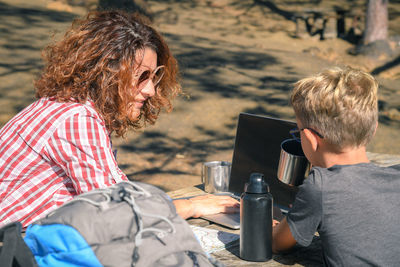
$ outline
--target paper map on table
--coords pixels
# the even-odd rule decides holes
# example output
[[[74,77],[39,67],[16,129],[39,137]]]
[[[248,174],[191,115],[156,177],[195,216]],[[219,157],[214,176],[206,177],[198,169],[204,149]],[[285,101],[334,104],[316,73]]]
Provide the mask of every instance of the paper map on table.
[[[191,225],[191,227],[195,235],[198,239],[204,251],[211,253],[227,248],[233,245],[233,241],[238,240],[240,235],[227,232],[197,226]]]

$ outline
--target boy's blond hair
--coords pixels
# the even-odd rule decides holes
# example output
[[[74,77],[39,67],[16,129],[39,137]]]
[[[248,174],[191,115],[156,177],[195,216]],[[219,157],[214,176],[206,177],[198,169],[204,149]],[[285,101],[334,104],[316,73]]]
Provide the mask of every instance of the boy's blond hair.
[[[377,95],[378,83],[371,75],[363,71],[347,67],[343,69],[335,68],[326,70],[314,76],[300,80],[295,85],[291,97],[291,103],[294,109],[297,119],[302,123],[302,127],[309,127],[314,129],[324,136],[324,140],[340,149],[346,147],[357,147],[367,145],[373,137],[378,119],[378,112]]]

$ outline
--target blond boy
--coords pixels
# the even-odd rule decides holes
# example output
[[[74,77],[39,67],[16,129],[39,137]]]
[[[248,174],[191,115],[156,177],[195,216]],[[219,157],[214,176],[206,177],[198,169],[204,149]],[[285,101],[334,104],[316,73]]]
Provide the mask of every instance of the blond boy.
[[[311,77],[300,80],[295,85],[290,99],[296,115],[297,129],[305,155],[314,167],[309,176],[300,188],[292,208],[285,219],[273,229],[273,251],[277,252],[289,249],[296,244],[307,246],[311,243],[315,232],[319,233],[322,242],[324,264],[330,266],[398,266],[400,262],[400,167],[379,167],[369,162],[366,153],[366,146],[374,135],[378,123],[377,82],[370,74],[350,68],[333,68]]]

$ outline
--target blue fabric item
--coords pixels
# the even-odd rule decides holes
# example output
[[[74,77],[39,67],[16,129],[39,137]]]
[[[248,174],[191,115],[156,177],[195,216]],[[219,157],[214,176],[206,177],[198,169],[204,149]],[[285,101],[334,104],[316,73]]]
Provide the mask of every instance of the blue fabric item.
[[[70,226],[61,224],[53,224],[51,225],[32,225],[28,226],[24,240],[27,245],[31,250],[37,262],[40,267],[48,267],[52,266],[63,267],[70,267],[74,266],[87,267],[100,267],[102,266],[91,248],[86,241],[76,229]]]

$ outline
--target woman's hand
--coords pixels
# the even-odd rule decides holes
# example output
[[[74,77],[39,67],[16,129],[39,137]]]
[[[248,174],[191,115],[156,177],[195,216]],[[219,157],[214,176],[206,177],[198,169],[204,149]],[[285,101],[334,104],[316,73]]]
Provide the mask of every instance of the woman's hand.
[[[199,196],[188,199],[173,200],[178,214],[185,219],[192,217],[196,218],[205,215],[220,213],[234,213],[239,212],[239,202],[230,196],[225,196],[208,194],[206,195]]]

